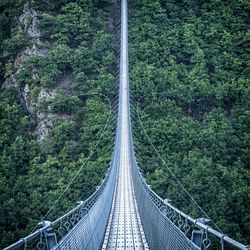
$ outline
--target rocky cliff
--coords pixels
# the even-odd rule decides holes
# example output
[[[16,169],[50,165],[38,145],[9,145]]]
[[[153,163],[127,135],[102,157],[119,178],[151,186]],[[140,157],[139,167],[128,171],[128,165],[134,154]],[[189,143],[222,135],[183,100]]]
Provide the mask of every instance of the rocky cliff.
[[[41,42],[40,37],[40,31],[37,26],[38,21],[39,23],[38,17],[41,13],[33,9],[29,2],[24,5],[23,12],[18,19],[18,28],[20,32],[24,32],[28,35],[29,39],[29,45],[20,52],[17,56],[13,64],[13,72],[4,82],[2,86],[3,89],[9,88],[13,87],[18,88],[19,93],[19,97],[24,106],[27,110],[32,118],[36,121],[37,126],[34,134],[36,135],[39,144],[42,145],[50,135],[50,132],[53,127],[53,123],[52,121],[57,115],[50,113],[50,106],[46,111],[42,111],[38,108],[42,101],[48,101],[54,98],[55,94],[59,92],[68,92],[70,86],[73,80],[73,76],[70,74],[66,75],[61,79],[57,83],[53,88],[49,88],[39,87],[39,91],[35,99],[31,97],[30,86],[27,82],[23,87],[18,86],[18,73],[23,69],[24,69],[29,59],[33,56],[37,56],[48,57],[50,54],[51,43],[47,42]],[[36,73],[32,72],[32,79],[37,79],[39,74],[35,71]],[[66,115],[62,119],[67,120]]]

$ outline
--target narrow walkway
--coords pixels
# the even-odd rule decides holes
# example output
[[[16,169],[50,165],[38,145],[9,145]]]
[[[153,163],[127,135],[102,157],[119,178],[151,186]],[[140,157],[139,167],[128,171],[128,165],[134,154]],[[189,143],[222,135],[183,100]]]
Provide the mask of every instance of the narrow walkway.
[[[102,249],[148,249],[140,219],[134,194],[131,172],[130,142],[131,138],[129,127],[129,87],[128,64],[128,47],[127,34],[128,30],[127,25],[127,0],[122,0],[121,19],[121,47],[120,70],[120,95],[119,110],[120,122],[118,130],[120,134],[120,139],[118,163],[118,173],[116,189],[113,200],[112,208],[104,241]]]

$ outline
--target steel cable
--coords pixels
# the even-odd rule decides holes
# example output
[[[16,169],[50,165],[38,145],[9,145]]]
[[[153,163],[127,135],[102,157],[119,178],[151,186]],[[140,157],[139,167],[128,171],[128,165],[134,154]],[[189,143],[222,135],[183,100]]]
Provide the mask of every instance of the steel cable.
[[[175,175],[172,170],[168,167],[165,161],[162,157],[158,151],[155,147],[148,135],[144,127],[140,117],[139,111],[138,109],[141,98],[140,98],[137,104],[136,110],[139,121],[140,124],[143,130],[143,131],[147,138],[149,142],[158,156],[162,161],[163,163],[171,174],[176,182],[177,182],[184,191],[194,203],[200,210],[212,223],[221,233],[223,233],[220,229],[215,223],[209,216],[196,201]]]
[[[87,163],[93,154],[95,150],[99,144],[102,137],[103,137],[104,133],[105,132],[111,117],[112,111],[111,107],[111,103],[110,99],[106,96],[100,93],[89,93],[85,95],[81,95],[81,96],[98,95],[102,96],[103,97],[108,101],[109,105],[109,115],[107,119],[104,127],[101,134],[98,139],[97,142],[92,149],[89,155],[77,172],[57,199],[53,204],[48,211],[42,218],[40,221],[44,221],[45,219],[49,214],[55,206],[64,195],[70,187],[82,170],[84,166],[86,166]],[[31,232],[32,233],[37,228],[39,224],[37,224]]]

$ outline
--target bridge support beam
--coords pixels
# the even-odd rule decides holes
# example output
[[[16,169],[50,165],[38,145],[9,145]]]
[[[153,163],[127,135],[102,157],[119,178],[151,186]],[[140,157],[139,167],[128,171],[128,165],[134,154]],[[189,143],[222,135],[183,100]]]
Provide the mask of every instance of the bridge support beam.
[[[47,249],[51,249],[55,246],[57,245],[57,238],[55,233],[50,233],[48,232],[52,230],[52,226],[48,228],[47,231],[44,232],[45,241],[46,243]],[[49,221],[43,221],[42,224],[43,227],[49,226],[53,224]]]
[[[196,245],[201,248],[203,244],[205,250],[206,249],[211,245],[209,244],[211,243],[207,242],[204,242],[203,237],[204,233],[204,229],[200,229],[199,227],[199,230],[193,230],[192,232],[192,236],[191,241]],[[202,218],[198,218],[196,221],[201,223],[205,225],[205,223],[209,221],[208,219]],[[206,241],[210,241],[211,240],[205,239]],[[208,245],[207,243],[208,243],[209,243]]]

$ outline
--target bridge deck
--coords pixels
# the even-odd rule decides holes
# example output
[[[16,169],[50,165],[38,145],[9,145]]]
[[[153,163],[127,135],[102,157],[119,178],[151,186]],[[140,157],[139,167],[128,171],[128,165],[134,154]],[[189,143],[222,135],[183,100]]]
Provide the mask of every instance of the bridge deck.
[[[119,154],[117,162],[118,166],[118,173],[116,189],[113,200],[112,209],[103,245],[103,249],[148,249],[147,245],[141,224],[134,193],[131,172],[130,142],[129,117],[129,87],[128,64],[128,52],[127,29],[127,0],[122,0],[121,19],[121,47],[120,70],[120,76],[119,115],[120,121],[118,129],[118,133],[120,133],[120,137]]]
[[[140,220],[134,195],[131,177],[129,157],[129,152],[126,146],[125,147],[127,138],[126,136],[123,141],[125,146],[122,149],[120,158],[119,169],[117,186],[117,190],[114,198],[114,202],[111,213],[105,239],[103,246],[103,249],[145,249],[145,239],[140,221]]]

